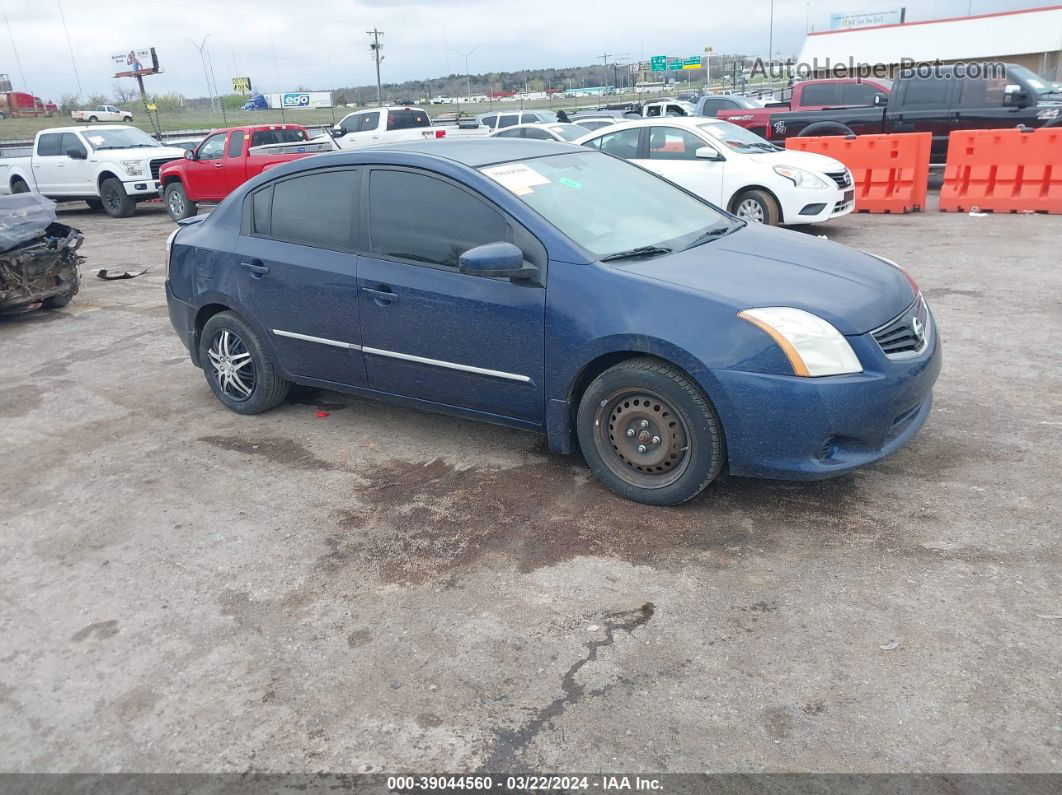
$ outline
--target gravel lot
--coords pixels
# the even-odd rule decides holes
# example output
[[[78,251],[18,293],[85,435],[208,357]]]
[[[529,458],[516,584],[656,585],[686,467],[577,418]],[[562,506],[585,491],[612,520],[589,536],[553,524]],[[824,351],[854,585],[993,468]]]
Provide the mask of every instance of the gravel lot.
[[[537,436],[324,392],[307,392],[265,416],[240,417],[220,407],[168,324],[163,293],[162,244],[172,225],[161,208],[143,208],[129,220],[65,208],[60,215],[87,233],[83,290],[67,309],[0,318],[0,771],[360,771],[492,769],[671,771],[1062,771],[1062,618],[1059,463],[1062,459],[1062,320],[1061,217],[858,214],[813,231],[905,263],[921,284],[942,329],[946,357],[933,414],[915,441],[891,459],[851,476],[812,485],[725,478],[682,509],[651,508],[619,500],[592,481],[579,458],[550,457]],[[145,265],[153,270],[134,281],[101,282],[92,269]]]

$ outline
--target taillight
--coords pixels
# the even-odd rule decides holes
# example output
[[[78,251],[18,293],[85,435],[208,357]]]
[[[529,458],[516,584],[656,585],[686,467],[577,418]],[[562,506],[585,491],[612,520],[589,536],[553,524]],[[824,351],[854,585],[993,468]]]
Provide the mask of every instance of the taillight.
[[[441,139],[445,137],[446,135],[446,131],[444,130],[436,130],[435,133],[435,138],[437,139]]]
[[[170,263],[172,252],[173,241],[180,230],[180,226],[167,237],[165,248],[165,275],[168,280],[170,270]]]

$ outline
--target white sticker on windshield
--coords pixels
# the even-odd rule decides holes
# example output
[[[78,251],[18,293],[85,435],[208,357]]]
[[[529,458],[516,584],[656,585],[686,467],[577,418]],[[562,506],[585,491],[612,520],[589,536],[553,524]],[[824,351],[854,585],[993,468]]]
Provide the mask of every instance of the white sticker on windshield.
[[[484,174],[493,179],[507,189],[519,196],[527,195],[533,192],[533,186],[549,184],[550,180],[531,168],[521,163],[489,167],[482,170]]]
[[[93,145],[98,146],[103,144],[105,140],[103,136],[97,136],[88,136],[88,139]]]

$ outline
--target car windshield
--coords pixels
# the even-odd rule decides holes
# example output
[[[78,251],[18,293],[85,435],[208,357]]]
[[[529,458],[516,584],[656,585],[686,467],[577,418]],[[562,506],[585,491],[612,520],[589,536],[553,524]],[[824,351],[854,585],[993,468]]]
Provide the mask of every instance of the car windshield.
[[[700,129],[733,151],[741,153],[756,153],[780,151],[779,147],[773,145],[754,133],[735,124],[723,121],[698,124]]]
[[[105,150],[150,147],[160,147],[160,144],[140,129],[130,127],[128,128],[96,128],[82,131],[85,137],[96,151]]]
[[[720,211],[651,173],[620,159],[596,152],[586,151],[485,166],[479,170],[515,195],[572,240],[600,258],[644,250],[646,256],[685,247],[702,237],[708,229],[733,226],[734,221]]]
[[[1039,95],[1059,93],[1058,89],[1055,85],[1041,77],[1027,68],[1019,65],[1015,65],[1008,68],[1009,73],[1011,77],[1019,79],[1023,81]]]
[[[581,137],[587,133],[587,129],[575,124],[559,124],[555,125],[549,125],[548,129],[559,136],[566,141],[573,141]]]

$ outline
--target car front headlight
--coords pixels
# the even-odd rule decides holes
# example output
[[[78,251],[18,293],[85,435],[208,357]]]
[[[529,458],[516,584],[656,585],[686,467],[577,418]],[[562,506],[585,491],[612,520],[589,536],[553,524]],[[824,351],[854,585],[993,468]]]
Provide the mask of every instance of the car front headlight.
[[[144,173],[144,165],[143,161],[137,160],[121,160],[120,162],[124,168],[128,176],[136,176]]]
[[[738,313],[739,317],[756,326],[773,338],[785,354],[797,376],[814,377],[858,373],[862,371],[861,363],[846,339],[835,327],[825,320],[804,310],[788,307],[750,308]]]
[[[791,166],[781,165],[777,165],[772,169],[778,174],[792,181],[796,187],[811,188],[825,188],[830,187],[830,183],[828,183],[815,174],[809,171]]]

